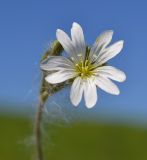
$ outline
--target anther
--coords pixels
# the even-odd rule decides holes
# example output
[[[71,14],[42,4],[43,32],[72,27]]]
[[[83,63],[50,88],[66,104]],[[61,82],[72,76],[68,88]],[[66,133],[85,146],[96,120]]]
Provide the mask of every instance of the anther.
[[[82,78],[84,75],[82,72],[81,74]]]

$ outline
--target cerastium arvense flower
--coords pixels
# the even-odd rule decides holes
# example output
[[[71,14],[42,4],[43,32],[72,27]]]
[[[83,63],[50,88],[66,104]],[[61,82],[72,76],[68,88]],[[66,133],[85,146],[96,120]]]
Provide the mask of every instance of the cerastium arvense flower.
[[[71,40],[68,36],[64,31],[58,29],[56,33],[57,39],[63,47],[67,53],[67,57],[59,56],[49,56],[46,60],[42,62],[40,66],[42,70],[48,71],[52,71],[54,73],[48,74],[45,78],[46,81],[51,84],[58,84],[67,80],[71,79],[73,82],[70,93],[70,98],[73,105],[77,106],[81,100],[84,93],[85,105],[89,108],[93,107],[96,103],[97,99],[97,93],[96,86],[100,88],[109,93],[117,95],[119,94],[119,89],[110,79],[120,82],[123,82],[126,78],[125,74],[121,71],[113,67],[105,64],[107,61],[115,56],[122,50],[123,46],[123,40],[119,41],[109,46],[108,46],[112,39],[113,31],[111,30],[105,32],[100,35],[97,39],[93,46],[90,49],[85,43],[83,31],[80,25],[74,22],[71,31]]]
[[[97,93],[97,87],[111,94],[118,95],[120,92],[118,88],[111,80],[121,82],[125,81],[126,77],[124,73],[120,70],[108,65],[106,62],[118,54],[122,50],[124,42],[121,40],[111,45],[110,44],[113,35],[113,31],[109,30],[102,33],[96,40],[92,47],[88,46],[85,41],[83,31],[80,25],[74,22],[71,29],[71,39],[63,30],[57,29],[56,33],[57,41],[54,41],[52,46],[46,53],[42,59],[40,65],[41,69],[43,72],[43,77],[42,84],[40,92],[40,102],[39,111],[37,112],[36,123],[36,140],[38,144],[38,160],[43,160],[40,138],[40,131],[39,124],[41,120],[41,114],[43,106],[49,95],[51,95],[58,91],[66,85],[71,84],[70,98],[73,105],[78,106],[84,94],[85,104],[87,108],[92,108],[96,103],[98,98]],[[66,54],[64,57],[61,53],[65,50]]]

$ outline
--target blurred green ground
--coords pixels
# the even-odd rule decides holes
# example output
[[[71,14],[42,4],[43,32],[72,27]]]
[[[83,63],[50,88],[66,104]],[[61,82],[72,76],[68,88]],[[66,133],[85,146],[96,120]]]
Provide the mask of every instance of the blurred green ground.
[[[45,143],[46,160],[108,160],[147,160],[147,129],[140,128],[130,127],[121,126],[91,123],[82,123],[78,122],[80,123],[71,124],[60,127],[48,127],[46,132],[44,134],[46,138]],[[1,116],[0,119],[0,160],[31,160],[36,159],[33,157],[34,153],[31,137],[32,133],[32,121],[22,118]]]

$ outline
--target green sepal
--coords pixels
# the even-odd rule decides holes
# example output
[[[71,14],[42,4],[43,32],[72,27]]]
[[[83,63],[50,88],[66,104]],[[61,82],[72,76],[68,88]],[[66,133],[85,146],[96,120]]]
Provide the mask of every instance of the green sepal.
[[[40,97],[44,103],[48,98],[48,97],[52,95],[60,90],[65,86],[65,81],[64,83],[56,84],[51,84],[46,81],[45,78],[47,76],[48,72],[44,71],[42,71],[42,81],[40,89]],[[61,54],[63,51],[64,50],[61,44],[56,40],[51,44],[51,46],[45,53],[42,57],[41,60],[41,62],[45,60],[50,56],[57,56],[61,55]]]
[[[50,56],[59,56],[62,52],[64,50],[62,46],[59,42],[60,41],[55,40],[51,45],[51,46],[45,53],[42,57],[41,60],[41,62],[47,59],[49,55]]]

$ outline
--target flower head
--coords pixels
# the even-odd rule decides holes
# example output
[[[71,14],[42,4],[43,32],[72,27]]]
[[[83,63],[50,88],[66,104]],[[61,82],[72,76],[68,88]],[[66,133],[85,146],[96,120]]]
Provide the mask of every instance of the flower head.
[[[110,45],[109,44],[111,41],[113,35],[113,31],[111,30],[106,31],[99,36],[96,41],[90,49],[85,42],[83,31],[81,27],[78,23],[73,23],[71,30],[71,38],[63,31],[57,28],[56,36],[58,41],[60,42],[68,56],[67,57],[59,56],[49,56],[47,60],[41,63],[41,69],[48,71],[54,71],[45,78],[47,82],[53,84],[57,84],[73,78],[73,82],[71,87],[70,96],[71,101],[74,106],[77,106],[80,102],[82,98],[83,94],[84,94],[85,103],[87,108],[91,108],[96,104],[98,96],[97,95],[97,87],[111,94],[118,95],[119,93],[119,88],[110,80],[114,80],[119,82],[123,82],[126,78],[125,73],[111,66],[106,65],[106,62],[118,54],[122,50],[123,46],[123,42],[122,40]]]

